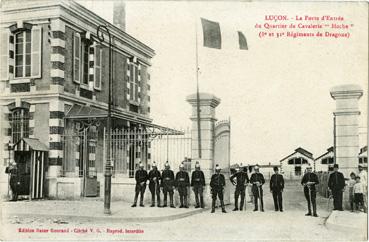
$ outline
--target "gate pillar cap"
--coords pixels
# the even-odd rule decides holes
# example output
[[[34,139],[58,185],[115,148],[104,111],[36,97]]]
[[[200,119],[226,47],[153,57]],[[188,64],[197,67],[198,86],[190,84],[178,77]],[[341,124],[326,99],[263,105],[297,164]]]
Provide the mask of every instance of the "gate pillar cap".
[[[361,87],[359,85],[353,84],[348,84],[344,85],[334,86],[330,91],[331,96],[333,99],[340,98],[358,98],[358,99],[363,95],[363,91]]]
[[[206,93],[202,92],[200,94],[199,92],[200,105],[209,105],[213,107],[217,107],[220,104],[221,100],[221,99],[210,93]],[[196,105],[197,101],[197,92],[186,97],[186,101],[190,103],[192,105]]]

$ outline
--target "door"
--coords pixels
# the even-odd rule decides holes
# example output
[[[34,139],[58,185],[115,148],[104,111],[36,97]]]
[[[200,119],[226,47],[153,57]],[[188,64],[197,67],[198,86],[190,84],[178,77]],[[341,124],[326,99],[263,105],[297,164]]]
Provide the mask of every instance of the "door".
[[[95,156],[97,139],[98,137],[96,129],[91,127],[84,129],[83,133],[80,137],[79,150],[79,164],[80,174],[83,178],[83,188],[82,195],[88,197],[93,197],[98,196],[98,189],[97,176],[95,166]]]

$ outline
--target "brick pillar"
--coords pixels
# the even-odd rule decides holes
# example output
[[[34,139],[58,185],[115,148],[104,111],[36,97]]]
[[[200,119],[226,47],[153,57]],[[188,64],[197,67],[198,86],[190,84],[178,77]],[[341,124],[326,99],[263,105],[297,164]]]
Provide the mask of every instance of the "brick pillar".
[[[330,92],[331,96],[336,102],[336,110],[332,113],[336,118],[336,163],[339,164],[341,171],[347,179],[352,171],[357,172],[359,147],[359,138],[358,129],[359,123],[358,118],[360,114],[358,106],[358,101],[363,94],[363,91],[360,86],[354,85],[340,85],[332,88]]]
[[[59,100],[55,100],[50,102],[49,109],[49,130],[50,134],[49,141],[49,164],[48,177],[58,177],[61,175],[63,155],[62,144],[62,136],[64,132],[64,102]]]
[[[202,169],[204,173],[206,182],[206,192],[204,193],[204,197],[206,202],[206,206],[210,206],[211,202],[209,185],[210,179],[214,171],[215,164],[214,163],[214,127],[217,120],[215,116],[215,108],[220,104],[220,99],[212,94],[206,93],[200,93],[200,121],[201,143],[201,158],[199,158],[198,135],[197,107],[197,95],[195,94],[189,95],[185,100],[192,105],[192,114],[190,118],[192,122],[191,134],[192,140],[192,159],[199,162]]]
[[[51,67],[50,73],[52,82],[51,89],[57,92],[64,92],[64,86],[65,78],[64,80],[65,62],[65,56],[66,52],[65,45],[65,23],[60,19],[53,19],[51,21],[49,33],[50,37],[49,37],[51,48],[51,53],[50,57]]]

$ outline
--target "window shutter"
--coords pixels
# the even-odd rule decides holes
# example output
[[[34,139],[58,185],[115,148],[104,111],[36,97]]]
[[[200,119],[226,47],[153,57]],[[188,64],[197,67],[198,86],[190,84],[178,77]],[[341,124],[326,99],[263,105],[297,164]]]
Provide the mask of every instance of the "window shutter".
[[[80,79],[81,59],[81,38],[79,33],[75,33],[74,35],[73,46],[73,78],[74,82],[79,83],[80,83]]]
[[[135,78],[134,76],[135,91],[134,99],[137,103],[138,101],[138,67],[136,64],[134,67],[135,72],[134,70],[134,72]]]
[[[8,80],[9,78],[9,54],[9,35],[8,29],[0,29],[2,30],[0,40],[2,44],[0,46],[0,79],[3,80]]]
[[[94,88],[98,90],[101,90],[101,75],[102,77],[101,70],[101,64],[102,52],[102,48],[100,48],[100,46],[95,45],[95,49],[94,51],[95,55],[94,70]]]
[[[42,27],[40,26],[35,26],[32,28],[31,43],[31,76],[34,78],[40,78],[41,76],[41,69],[42,43]]]

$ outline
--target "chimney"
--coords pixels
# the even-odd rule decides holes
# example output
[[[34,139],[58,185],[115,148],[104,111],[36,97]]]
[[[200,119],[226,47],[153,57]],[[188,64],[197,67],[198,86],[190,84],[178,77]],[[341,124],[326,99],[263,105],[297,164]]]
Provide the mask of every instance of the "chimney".
[[[126,17],[125,8],[125,2],[121,0],[116,0],[114,1],[113,10],[113,24],[117,27],[124,31],[126,30],[126,24],[125,15]]]

